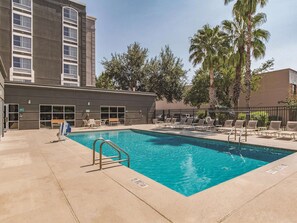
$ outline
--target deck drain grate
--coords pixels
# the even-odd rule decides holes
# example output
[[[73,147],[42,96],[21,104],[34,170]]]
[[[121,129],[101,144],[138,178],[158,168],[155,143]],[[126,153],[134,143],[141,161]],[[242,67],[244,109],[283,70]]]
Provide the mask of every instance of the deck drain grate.
[[[131,182],[135,183],[137,185],[142,188],[144,188],[148,187],[148,184],[147,184],[141,180],[137,178],[133,178],[132,180],[131,178]]]
[[[275,174],[287,168],[288,166],[284,164],[282,164],[280,165],[275,167],[271,169],[266,171],[267,173],[271,174]]]

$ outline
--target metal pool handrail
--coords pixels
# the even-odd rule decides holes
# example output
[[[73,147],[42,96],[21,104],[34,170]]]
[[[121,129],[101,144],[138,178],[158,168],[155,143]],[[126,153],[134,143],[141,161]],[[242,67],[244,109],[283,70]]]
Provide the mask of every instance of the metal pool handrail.
[[[128,153],[122,149],[117,145],[111,141],[110,140],[106,140],[102,137],[97,139],[93,142],[93,165],[95,165],[95,159],[96,161],[95,155],[96,143],[99,141],[101,141],[100,147],[100,151],[99,154],[100,154],[99,158],[100,162],[99,161],[100,171],[102,168],[103,163],[102,160],[103,160],[102,155],[103,145],[106,144],[107,144],[116,151],[117,151],[118,155],[119,156],[115,156],[107,157],[104,159],[118,158],[118,160],[112,161],[110,161],[104,164],[106,164],[119,163],[127,161],[128,167],[130,167],[130,157]],[[122,155],[121,153],[123,153],[126,155],[127,159],[121,159]]]

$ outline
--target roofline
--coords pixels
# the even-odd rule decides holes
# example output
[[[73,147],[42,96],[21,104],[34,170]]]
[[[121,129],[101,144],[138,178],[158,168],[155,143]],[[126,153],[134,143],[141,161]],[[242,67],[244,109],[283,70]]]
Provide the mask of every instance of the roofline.
[[[86,6],[86,4],[78,0],[68,0],[71,2],[75,2],[73,3],[79,4],[83,6]]]
[[[97,19],[97,18],[93,16],[88,15],[86,16],[87,18],[88,19],[96,21]]]
[[[30,83],[19,83],[7,81],[3,84],[6,86],[15,86],[26,87],[43,88],[52,89],[71,90],[77,91],[94,92],[106,93],[117,94],[135,95],[148,96],[152,97],[156,97],[158,96],[154,93],[150,92],[137,92],[121,90],[113,90],[101,89],[94,87],[77,87],[59,86],[49,85],[45,85]]]
[[[258,74],[260,75],[264,75],[268,73],[276,72],[287,71],[292,71],[297,73],[297,71],[291,68],[283,68],[285,69],[273,70],[261,73]]]
[[[7,76],[5,68],[1,57],[0,58],[0,69],[1,73],[4,78]]]

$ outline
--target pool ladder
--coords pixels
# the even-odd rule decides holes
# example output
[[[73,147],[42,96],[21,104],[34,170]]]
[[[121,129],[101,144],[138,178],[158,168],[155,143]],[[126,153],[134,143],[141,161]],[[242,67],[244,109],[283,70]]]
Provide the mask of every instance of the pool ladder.
[[[103,138],[97,138],[93,143],[93,165],[95,165],[96,157],[96,146],[97,142],[101,142],[99,152],[99,169],[101,170],[103,165],[118,163],[127,162],[127,166],[130,167],[130,157],[128,153],[122,149],[117,145],[111,141],[110,140],[106,140]],[[111,156],[103,158],[102,153],[104,143],[108,145],[117,152],[118,155],[116,156]],[[124,159],[122,159],[122,154],[126,154],[126,158]],[[103,161],[103,160],[109,160],[104,162]],[[115,160],[110,160],[112,159],[117,159]]]
[[[232,128],[228,135],[228,143],[229,143],[232,135],[234,132],[234,139],[236,142],[236,137],[237,133],[236,128]],[[245,131],[243,130],[246,128],[241,128],[240,131],[238,139],[238,144],[241,145],[241,139],[242,135]]]

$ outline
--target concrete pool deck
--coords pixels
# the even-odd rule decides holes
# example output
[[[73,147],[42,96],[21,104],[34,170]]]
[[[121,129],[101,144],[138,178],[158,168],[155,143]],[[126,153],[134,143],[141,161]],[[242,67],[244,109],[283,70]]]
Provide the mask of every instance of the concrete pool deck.
[[[294,154],[223,183],[191,196],[186,197],[124,166],[119,166],[98,171],[98,165],[92,167],[92,151],[71,140],[55,143],[51,143],[56,137],[57,130],[29,130],[27,131],[8,131],[0,144],[0,222],[126,222],[227,222],[297,222],[297,154]],[[93,130],[116,129],[127,129],[131,128],[164,132],[222,140],[226,140],[228,135],[212,133],[202,133],[190,131],[157,128],[153,125],[103,127]],[[248,136],[248,143],[297,150],[297,142],[292,141],[261,138],[254,136]],[[133,182],[134,177],[140,180],[149,186],[143,188]],[[269,170],[278,171],[272,175]],[[73,131],[86,131],[78,128]]]

